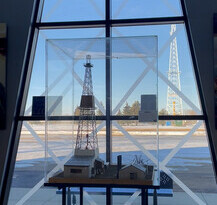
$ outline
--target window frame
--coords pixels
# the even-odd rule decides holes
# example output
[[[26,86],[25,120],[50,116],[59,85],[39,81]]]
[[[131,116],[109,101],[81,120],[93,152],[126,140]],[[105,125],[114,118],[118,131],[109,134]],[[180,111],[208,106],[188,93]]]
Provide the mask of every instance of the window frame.
[[[186,6],[184,0],[180,0],[183,16],[149,18],[125,19],[111,19],[111,0],[105,0],[105,20],[91,21],[54,22],[41,22],[42,8],[43,8],[44,0],[35,0],[32,17],[32,21],[26,47],[26,54],[24,59],[23,70],[20,80],[20,88],[18,92],[18,96],[17,101],[10,138],[10,141],[8,149],[8,155],[5,164],[5,174],[2,186],[3,191],[0,203],[4,204],[7,200],[9,194],[10,188],[19,141],[22,124],[23,121],[32,121],[45,120],[44,116],[24,116],[25,107],[31,76],[35,51],[37,43],[39,30],[50,29],[65,29],[88,28],[105,28],[106,37],[111,37],[111,27],[130,26],[158,25],[167,24],[184,24],[187,34],[192,61],[202,109],[202,115],[185,115],[179,116],[163,115],[159,116],[159,120],[204,120],[206,127],[212,159],[216,177],[217,169],[216,158],[214,148],[213,138],[208,120],[204,97],[195,53],[191,33],[189,22],[187,16]],[[111,160],[111,145],[112,147],[111,134],[112,120],[137,120],[139,116],[111,116],[111,67],[108,59],[106,62],[106,116],[96,116],[96,120],[106,120],[106,159],[109,163]],[[79,120],[78,116],[63,117],[61,120]],[[107,52],[111,51],[109,48]]]
[[[202,111],[203,115],[160,115],[158,120],[204,120],[206,125],[209,142],[213,160],[215,159],[214,148],[213,144],[205,105],[199,73],[192,40],[191,37],[189,22],[188,23],[186,8],[184,0],[180,0],[183,16],[144,18],[120,19],[112,19],[111,12],[111,6],[112,0],[105,0],[105,20],[86,21],[52,22],[41,22],[41,16],[42,12],[38,12],[38,16],[37,19],[33,25],[33,30],[38,33],[41,30],[57,29],[96,28],[105,28],[105,37],[112,37],[111,32],[112,34],[111,27],[132,26],[157,25],[170,24],[183,24],[186,29],[193,66],[201,104]],[[111,79],[111,63],[108,58],[106,61],[106,106],[106,115],[102,116],[96,116],[96,120],[106,120],[106,161],[111,162],[112,139],[111,134],[112,120],[138,120],[138,116],[117,116],[111,115],[112,110],[111,109],[111,88],[112,84]],[[22,103],[22,109],[16,117],[17,120],[21,122],[24,121],[32,121],[45,120],[45,116],[24,116],[24,111],[25,103],[27,98],[27,94],[23,95],[21,91],[19,94],[19,103]],[[53,117],[53,120],[79,120],[79,116],[64,116],[62,117]],[[31,75],[27,75],[26,78],[22,80],[22,84],[25,83],[27,88],[29,86]],[[27,51],[28,51],[29,56],[32,54],[30,47]],[[27,65],[31,74],[32,66],[28,66],[28,62]],[[217,165],[214,164],[215,168],[217,174]],[[106,49],[106,52],[110,52],[110,49]],[[38,0],[39,3],[45,0]],[[37,40],[33,43],[36,44]]]

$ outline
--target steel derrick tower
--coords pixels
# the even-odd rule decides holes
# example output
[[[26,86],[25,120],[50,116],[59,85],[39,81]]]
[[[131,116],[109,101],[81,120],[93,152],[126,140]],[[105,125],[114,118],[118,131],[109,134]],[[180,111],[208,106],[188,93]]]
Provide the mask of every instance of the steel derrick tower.
[[[84,64],[85,69],[85,73],[83,85],[83,89],[79,108],[80,110],[79,122],[78,126],[76,143],[75,148],[75,155],[79,155],[92,156],[97,154],[98,150],[98,146],[96,130],[95,109],[95,102],[93,94],[92,75],[91,70],[93,66],[91,63],[91,56],[87,54],[86,59],[86,64]]]
[[[181,91],[180,78],[179,64],[178,57],[177,44],[177,40],[175,36],[174,38],[170,44],[170,50],[169,65],[168,80],[176,87]],[[182,100],[168,85],[167,94],[167,108],[168,115],[179,115],[183,114]],[[171,36],[177,31],[176,30],[176,25],[171,25],[170,37]]]

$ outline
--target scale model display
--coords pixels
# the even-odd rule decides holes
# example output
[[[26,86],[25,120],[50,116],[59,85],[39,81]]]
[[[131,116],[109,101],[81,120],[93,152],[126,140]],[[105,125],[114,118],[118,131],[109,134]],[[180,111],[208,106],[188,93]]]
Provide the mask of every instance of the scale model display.
[[[93,177],[101,170],[104,165],[104,161],[98,157],[99,153],[97,138],[96,128],[95,111],[95,102],[93,92],[92,78],[92,74],[91,70],[93,66],[91,63],[91,56],[87,54],[86,59],[86,64],[84,64],[85,70],[85,74],[84,78],[83,89],[80,104],[80,113],[78,126],[76,143],[75,148],[74,155],[64,166],[64,177],[88,178]]]
[[[64,166],[64,173],[59,175],[60,176],[68,180],[73,179],[73,180],[86,179],[101,179],[114,180],[115,178],[115,183],[129,181],[140,181],[138,180],[148,181],[152,182],[153,176],[153,166],[149,166],[145,164],[142,160],[136,160],[137,158],[130,164],[126,165],[122,165],[122,157],[120,154],[117,158],[117,164],[107,164],[105,165],[103,160],[99,158],[99,152],[97,136],[96,128],[95,109],[95,102],[93,92],[92,77],[92,73],[91,71],[93,67],[91,63],[91,56],[87,54],[86,59],[86,63],[84,64],[85,70],[82,95],[81,94],[79,123],[78,124],[77,135],[74,154],[69,161],[66,162]]]

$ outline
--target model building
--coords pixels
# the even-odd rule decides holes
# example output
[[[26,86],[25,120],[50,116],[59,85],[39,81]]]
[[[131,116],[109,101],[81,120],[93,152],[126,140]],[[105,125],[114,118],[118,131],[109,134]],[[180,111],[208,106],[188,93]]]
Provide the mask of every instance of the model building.
[[[121,168],[119,172],[119,178],[122,179],[140,180],[144,180],[146,176],[146,169],[143,165],[134,163],[127,165]]]
[[[91,63],[91,56],[87,54],[86,59],[86,64],[84,64],[85,69],[85,73],[83,85],[83,89],[81,97],[80,105],[79,110],[80,108],[80,113],[77,134],[76,143],[75,148],[74,155],[64,166],[64,177],[89,178],[94,177],[96,173],[103,173],[104,161],[98,158],[99,152],[97,138],[96,128],[95,111],[95,102],[93,93],[92,76],[91,70],[93,66]]]

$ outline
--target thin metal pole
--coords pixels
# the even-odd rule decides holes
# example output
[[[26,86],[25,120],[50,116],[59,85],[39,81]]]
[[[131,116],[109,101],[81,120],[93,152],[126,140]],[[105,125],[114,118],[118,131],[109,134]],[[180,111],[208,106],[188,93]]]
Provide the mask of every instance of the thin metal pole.
[[[148,205],[148,190],[144,188],[142,188],[141,191],[141,205]]]
[[[62,190],[62,205],[66,205],[66,187],[63,187]]]
[[[83,188],[84,187],[80,186],[80,205],[83,205]]]
[[[158,190],[154,189],[153,196],[153,205],[157,205],[158,204],[157,201],[157,191]]]
[[[71,205],[71,191],[69,186],[67,189],[67,205]]]
[[[111,41],[110,36],[111,38],[110,15],[110,8],[111,4],[110,0],[106,0],[106,6],[105,10],[106,18],[106,160],[107,162],[111,162],[112,147],[111,128],[111,95],[111,57],[110,59],[111,53]]]
[[[108,186],[106,188],[106,205],[112,205],[112,194],[111,190],[112,188]]]

